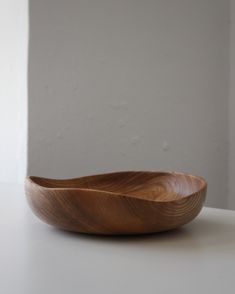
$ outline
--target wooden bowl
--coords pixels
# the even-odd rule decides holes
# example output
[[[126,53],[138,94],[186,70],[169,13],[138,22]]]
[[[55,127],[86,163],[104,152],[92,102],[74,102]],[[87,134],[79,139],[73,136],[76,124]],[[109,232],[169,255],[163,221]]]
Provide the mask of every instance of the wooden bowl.
[[[37,216],[44,221],[49,224],[66,230],[83,233],[100,234],[138,234],[158,232],[173,229],[187,223],[196,217],[200,211],[205,200],[207,184],[203,178],[196,176],[175,172],[165,172],[131,171],[129,172],[117,172],[64,180],[52,179],[30,176],[26,178],[25,188],[28,201],[32,209]]]

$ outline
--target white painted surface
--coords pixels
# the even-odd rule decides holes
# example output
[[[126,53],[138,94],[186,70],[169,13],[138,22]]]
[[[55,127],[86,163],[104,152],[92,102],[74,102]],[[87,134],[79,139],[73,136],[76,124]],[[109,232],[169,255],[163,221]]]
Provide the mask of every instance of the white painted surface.
[[[111,0],[40,0],[32,0],[30,7],[31,26],[29,64],[29,161],[28,173],[38,175],[52,177],[72,177],[114,170],[139,169],[162,170],[166,169],[188,172],[204,176],[209,184],[207,205],[218,207],[227,207],[227,179],[228,133],[227,129],[228,67],[229,1],[213,0],[161,0],[157,1]]]
[[[27,56],[28,34],[28,4],[27,0],[0,0],[0,36],[1,40],[0,51],[0,134],[1,138],[0,149],[0,182],[13,182],[22,181],[26,173],[26,143],[27,99],[27,88],[26,84],[27,70]]]
[[[229,166],[229,188],[228,207],[235,210],[235,1],[231,0],[230,13],[231,20],[230,21],[230,73],[229,96],[229,101],[228,105],[229,111],[229,153],[228,168]]]
[[[33,216],[26,204],[22,186],[1,185],[0,190],[0,198],[1,202],[0,211],[1,218],[0,225],[1,246],[0,255],[0,293],[8,294],[75,293],[89,294],[144,293],[176,293],[184,294],[212,293],[217,294],[234,292],[235,260],[235,212],[223,210],[205,208],[195,221],[178,230],[160,234],[132,237],[103,237],[74,234],[62,232],[46,225]]]

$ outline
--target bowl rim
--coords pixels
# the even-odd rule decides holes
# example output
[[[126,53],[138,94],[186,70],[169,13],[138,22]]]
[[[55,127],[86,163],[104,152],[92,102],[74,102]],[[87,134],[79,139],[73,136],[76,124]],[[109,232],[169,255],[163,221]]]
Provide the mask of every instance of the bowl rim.
[[[169,170],[130,170],[125,170],[123,171],[115,171],[89,175],[80,177],[68,178],[59,179],[28,175],[25,179],[25,185],[28,183],[32,184],[44,190],[53,191],[82,191],[99,193],[103,194],[107,194],[110,196],[122,197],[127,198],[125,197],[146,201],[164,203],[177,202],[177,201],[191,197],[207,189],[207,182],[203,177],[195,175],[188,173]],[[131,195],[127,194],[114,192],[106,190],[88,188],[70,187],[47,187],[40,184],[34,181],[34,178],[59,181],[66,181],[71,180],[69,181],[85,178],[116,174],[120,173],[154,173],[159,174],[157,173],[168,174],[178,176],[184,176],[194,178],[200,181],[201,186],[197,191],[178,199],[163,201],[155,199],[155,200],[139,197],[134,196],[136,195]]]

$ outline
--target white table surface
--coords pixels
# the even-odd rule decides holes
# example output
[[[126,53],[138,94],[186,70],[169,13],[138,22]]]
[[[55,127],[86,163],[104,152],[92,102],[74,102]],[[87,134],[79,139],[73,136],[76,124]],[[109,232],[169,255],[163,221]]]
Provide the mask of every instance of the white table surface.
[[[0,294],[42,294],[79,293],[83,294],[92,293],[104,294],[127,293],[185,293],[190,294],[197,293],[235,293],[235,211],[204,208],[196,220],[180,229],[165,233],[145,236],[129,237],[102,237],[68,233],[53,228],[39,221],[30,211],[25,200],[23,186],[5,184],[0,186],[0,290]]]

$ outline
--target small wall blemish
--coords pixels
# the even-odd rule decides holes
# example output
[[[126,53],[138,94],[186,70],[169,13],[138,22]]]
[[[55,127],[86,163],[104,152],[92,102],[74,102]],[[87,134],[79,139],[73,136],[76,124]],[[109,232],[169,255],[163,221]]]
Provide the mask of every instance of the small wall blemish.
[[[128,110],[128,103],[124,100],[120,101],[121,102],[117,101],[119,102],[115,101],[110,103],[108,105],[109,108],[117,110]]]
[[[72,89],[73,94],[74,93],[77,93],[78,91],[78,86],[74,86]]]
[[[128,109],[128,105],[126,101],[125,102],[124,100],[120,102],[118,106],[119,106],[120,109],[125,109],[123,110]]]
[[[168,151],[170,147],[167,141],[163,141],[162,148],[163,151]]]
[[[88,120],[90,121],[94,120],[94,115],[90,113],[87,115]]]
[[[61,139],[62,135],[61,131],[58,131],[56,135],[57,140],[58,139]]]
[[[139,136],[134,136],[130,138],[130,141],[131,145],[136,145],[140,143],[141,139],[141,137]]]
[[[124,118],[120,118],[117,123],[119,128],[125,127],[127,123],[127,120]]]

